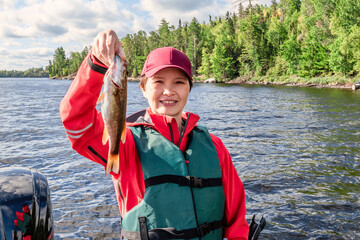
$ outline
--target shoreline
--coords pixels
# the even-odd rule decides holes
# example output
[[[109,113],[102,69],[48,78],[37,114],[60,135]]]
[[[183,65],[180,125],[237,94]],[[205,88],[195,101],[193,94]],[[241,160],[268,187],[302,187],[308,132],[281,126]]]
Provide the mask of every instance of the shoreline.
[[[311,78],[307,79],[298,77],[256,77],[252,78],[248,77],[239,77],[234,79],[223,81],[216,81],[214,78],[206,79],[202,76],[194,76],[193,83],[217,83],[237,85],[243,84],[254,85],[275,85],[284,86],[305,87],[322,88],[326,88],[349,89],[356,90],[360,88],[356,82],[349,78],[340,78],[341,83],[336,81],[332,82],[330,77]],[[64,77],[51,77],[51,79],[73,80],[77,74],[72,74]],[[128,82],[139,82],[141,78],[128,77]],[[319,83],[315,81],[318,79],[324,79],[330,81],[327,83]],[[279,79],[283,79],[283,81],[274,81],[274,79]]]
[[[258,82],[250,81],[238,81],[231,80],[229,81],[223,82],[227,84],[232,84],[236,85],[239,84],[258,85],[272,85],[285,86],[304,87],[323,88],[329,88],[348,89],[352,89],[354,83],[334,83],[326,84],[306,83],[286,82],[270,82],[262,81]]]
[[[281,76],[275,77],[263,76],[261,77],[238,77],[234,79],[222,81],[221,83],[237,85],[241,84],[254,85],[270,85],[289,86],[302,87],[325,88],[350,89],[355,90],[360,89],[360,77],[354,78],[348,78],[336,76],[325,77],[321,77],[305,78],[294,76]],[[202,76],[201,78],[196,80],[195,82],[200,82],[219,83],[213,78],[205,80],[204,81]]]

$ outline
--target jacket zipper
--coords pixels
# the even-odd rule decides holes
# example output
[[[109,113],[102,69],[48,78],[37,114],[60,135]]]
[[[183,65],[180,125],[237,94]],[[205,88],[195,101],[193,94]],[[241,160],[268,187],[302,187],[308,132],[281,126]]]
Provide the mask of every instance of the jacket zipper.
[[[168,126],[170,130],[171,140],[172,143],[174,143],[174,139],[173,132],[171,125],[171,123],[168,123]]]
[[[178,146],[180,149],[180,145],[185,132],[187,127],[190,116],[191,113],[188,113],[188,115],[186,121],[184,125],[183,131],[181,133],[179,141]]]

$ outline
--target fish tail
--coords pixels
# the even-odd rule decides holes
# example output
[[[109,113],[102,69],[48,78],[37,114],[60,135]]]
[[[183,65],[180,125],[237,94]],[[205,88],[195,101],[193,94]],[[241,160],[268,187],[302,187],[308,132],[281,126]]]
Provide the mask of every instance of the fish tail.
[[[122,131],[121,136],[121,140],[124,145],[126,138],[126,123],[125,121]]]
[[[107,163],[106,170],[106,174],[108,174],[112,171],[116,174],[120,173],[119,172],[119,154],[115,154],[109,153]]]

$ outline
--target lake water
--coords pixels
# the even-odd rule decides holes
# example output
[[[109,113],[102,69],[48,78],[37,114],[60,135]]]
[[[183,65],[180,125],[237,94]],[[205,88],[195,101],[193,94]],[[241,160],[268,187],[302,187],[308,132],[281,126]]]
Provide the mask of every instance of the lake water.
[[[196,84],[191,92],[186,110],[198,113],[201,117],[200,124],[206,125],[210,131],[221,138],[231,154],[236,169],[245,186],[248,218],[253,214],[266,217],[267,225],[261,235],[261,239],[360,239],[360,233],[360,91],[275,86],[202,84]],[[62,126],[58,112],[59,103],[66,92],[71,82],[66,80],[32,79],[0,79],[0,167],[18,166],[38,169],[47,177],[50,185],[55,225],[55,239],[119,239],[120,226],[118,209],[112,182],[109,176],[105,176],[103,167],[84,158],[72,150]],[[141,110],[147,106],[136,83],[129,83],[128,114]]]

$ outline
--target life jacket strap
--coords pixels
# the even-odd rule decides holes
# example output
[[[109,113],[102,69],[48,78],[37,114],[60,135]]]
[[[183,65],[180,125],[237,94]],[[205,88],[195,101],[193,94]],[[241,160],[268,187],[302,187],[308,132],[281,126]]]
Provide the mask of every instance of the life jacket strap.
[[[171,183],[178,184],[181,186],[187,186],[200,188],[207,187],[222,186],[222,179],[220,178],[200,178],[192,176],[188,176],[168,175],[159,175],[161,176],[157,176],[151,177],[145,180],[145,188],[147,188],[154,185],[157,185],[165,183]]]
[[[205,223],[196,228],[189,229],[183,230],[177,230],[174,228],[158,228],[149,230],[146,236],[142,232],[140,225],[140,232],[128,231],[121,229],[121,239],[125,238],[129,240],[144,240],[179,239],[184,239],[201,238],[203,237],[212,231],[223,227],[223,219],[218,221],[211,222],[209,223]]]
[[[149,240],[147,224],[146,217],[141,217],[137,218],[139,219],[140,237],[143,240]]]

